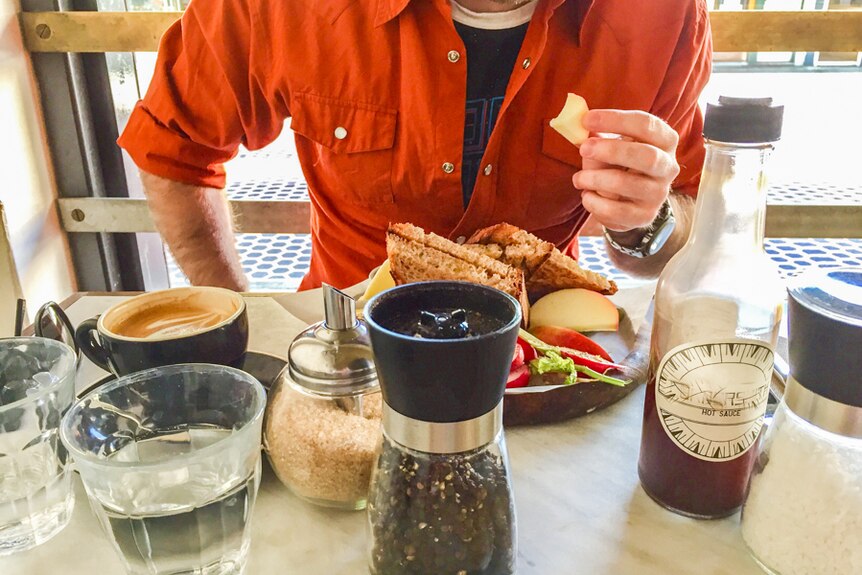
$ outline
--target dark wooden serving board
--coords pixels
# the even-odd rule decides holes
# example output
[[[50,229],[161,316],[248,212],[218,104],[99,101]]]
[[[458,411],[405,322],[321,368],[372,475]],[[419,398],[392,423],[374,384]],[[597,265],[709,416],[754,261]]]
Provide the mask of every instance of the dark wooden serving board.
[[[588,334],[608,351],[614,360],[627,368],[625,376],[633,380],[628,386],[620,387],[599,382],[577,384],[557,387],[544,391],[515,393],[509,390],[504,397],[504,424],[508,426],[527,425],[556,422],[583,416],[611,405],[628,395],[641,384],[646,382],[649,358],[649,344],[652,320],[651,305],[636,333],[632,321],[625,309],[620,309],[620,326],[618,331]]]

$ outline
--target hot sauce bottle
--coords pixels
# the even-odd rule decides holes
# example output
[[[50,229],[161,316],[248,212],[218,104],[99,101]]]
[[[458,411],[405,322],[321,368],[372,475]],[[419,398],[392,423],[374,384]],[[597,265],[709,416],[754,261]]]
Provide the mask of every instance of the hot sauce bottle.
[[[781,132],[783,107],[774,104],[771,98],[735,98],[724,96],[706,108],[704,131],[706,156],[691,235],[683,249],[666,265],[657,287],[638,476],[646,492],[659,504],[679,514],[700,518],[716,518],[729,515],[741,508],[764,417],[783,302],[783,282],[764,249],[766,186],[764,167]]]

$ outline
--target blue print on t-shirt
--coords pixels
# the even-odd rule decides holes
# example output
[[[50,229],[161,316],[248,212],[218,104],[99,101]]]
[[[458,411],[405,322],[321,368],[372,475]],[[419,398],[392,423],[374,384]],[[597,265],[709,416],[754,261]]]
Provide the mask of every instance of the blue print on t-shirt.
[[[467,101],[464,137],[464,146],[462,170],[462,180],[464,192],[464,206],[468,204],[480,169],[483,156],[503,103],[504,98],[500,96],[489,99],[484,98]]]

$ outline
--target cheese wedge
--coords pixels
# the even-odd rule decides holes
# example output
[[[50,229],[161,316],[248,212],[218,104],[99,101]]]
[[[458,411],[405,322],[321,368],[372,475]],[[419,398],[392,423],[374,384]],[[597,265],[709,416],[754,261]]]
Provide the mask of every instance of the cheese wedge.
[[[378,269],[374,276],[369,283],[366,290],[361,299],[366,302],[379,293],[396,286],[395,282],[390,273],[390,263],[387,258]]]
[[[582,123],[583,117],[589,110],[586,102],[584,98],[573,93],[568,93],[567,99],[565,104],[558,116],[550,121],[550,126],[574,145],[579,146],[589,138],[589,131],[585,129]]]

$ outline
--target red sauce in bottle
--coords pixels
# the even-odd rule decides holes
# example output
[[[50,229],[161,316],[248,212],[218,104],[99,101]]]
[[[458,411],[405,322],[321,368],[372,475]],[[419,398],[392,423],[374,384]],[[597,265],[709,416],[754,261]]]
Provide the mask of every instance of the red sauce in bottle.
[[[749,476],[758,450],[751,448],[737,458],[726,461],[707,461],[694,457],[679,447],[668,435],[660,421],[655,399],[655,376],[652,368],[646,392],[641,449],[638,469],[641,483],[648,495],[661,505],[677,513],[698,518],[721,518],[735,513],[742,505],[746,492]]]

